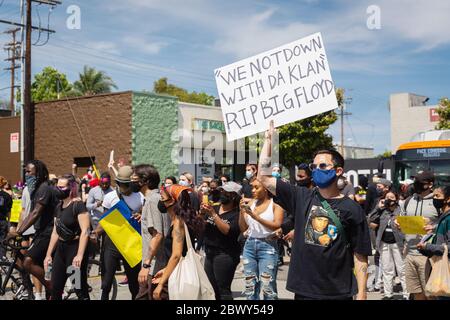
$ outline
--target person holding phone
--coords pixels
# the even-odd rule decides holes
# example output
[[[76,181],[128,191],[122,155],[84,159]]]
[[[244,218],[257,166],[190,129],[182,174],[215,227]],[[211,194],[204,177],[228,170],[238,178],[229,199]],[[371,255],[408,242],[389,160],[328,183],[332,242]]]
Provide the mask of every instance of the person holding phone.
[[[203,238],[206,255],[205,268],[208,278],[214,289],[217,300],[233,300],[231,286],[235,272],[240,260],[240,246],[238,239],[240,233],[239,224],[239,203],[241,199],[241,192],[242,186],[234,182],[229,183],[219,188],[220,192],[220,206],[214,206],[208,201],[204,201],[201,206],[200,213],[205,219],[206,223]]]
[[[273,232],[281,226],[283,219],[283,210],[279,205],[275,204],[269,191],[256,178],[252,178],[251,181],[253,200],[247,203],[241,199],[240,208],[239,224],[241,232],[247,231],[248,237],[245,243],[243,253],[243,259],[245,279],[245,294],[248,300],[260,300],[260,291],[262,291],[264,300],[274,300],[278,298],[276,282],[279,255],[278,250],[277,239]]]

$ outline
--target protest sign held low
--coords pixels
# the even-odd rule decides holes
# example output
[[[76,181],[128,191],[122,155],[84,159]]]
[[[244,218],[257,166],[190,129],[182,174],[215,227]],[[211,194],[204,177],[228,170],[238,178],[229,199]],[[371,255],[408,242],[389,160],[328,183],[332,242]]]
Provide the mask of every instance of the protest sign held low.
[[[221,104],[227,138],[230,141],[249,136],[266,130],[270,120],[274,120],[276,127],[328,111],[338,107],[336,96],[321,34],[317,33],[277,48],[237,62],[215,70],[215,77]]]

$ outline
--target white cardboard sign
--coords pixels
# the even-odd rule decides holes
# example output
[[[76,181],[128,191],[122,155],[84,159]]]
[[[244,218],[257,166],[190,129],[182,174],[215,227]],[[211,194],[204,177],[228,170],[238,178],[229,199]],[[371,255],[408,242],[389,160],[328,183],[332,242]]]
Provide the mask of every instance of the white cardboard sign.
[[[313,116],[337,108],[338,104],[321,34],[317,33],[296,41],[220,68],[215,70],[215,77],[221,104],[228,142],[234,140],[265,131],[273,118],[275,127]]]

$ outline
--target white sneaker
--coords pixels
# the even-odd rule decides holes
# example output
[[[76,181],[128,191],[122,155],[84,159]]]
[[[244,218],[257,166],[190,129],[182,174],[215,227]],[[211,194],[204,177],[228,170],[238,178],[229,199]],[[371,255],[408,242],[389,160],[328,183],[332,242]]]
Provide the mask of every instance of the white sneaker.
[[[45,293],[39,292],[37,292],[33,295],[35,295],[35,299],[33,300],[45,300]]]

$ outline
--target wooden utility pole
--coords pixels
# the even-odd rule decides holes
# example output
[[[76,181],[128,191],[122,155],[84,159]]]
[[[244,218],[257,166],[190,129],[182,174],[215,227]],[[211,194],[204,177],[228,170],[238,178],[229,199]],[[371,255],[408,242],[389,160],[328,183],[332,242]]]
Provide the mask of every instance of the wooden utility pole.
[[[49,29],[33,26],[32,25],[32,4],[36,3],[53,6],[61,4],[61,1],[53,0],[21,0],[20,2],[22,22],[19,23],[12,21],[0,19],[0,23],[21,27],[22,33],[22,42],[24,40],[23,33],[25,33],[25,47],[21,42],[21,52],[24,53],[20,55],[23,78],[21,82],[22,103],[21,118],[21,137],[19,138],[21,142],[21,162],[22,166],[27,162],[33,159],[34,155],[34,109],[32,104],[31,93],[31,40],[32,30],[37,30],[40,32],[54,33],[55,31]],[[24,173],[22,169],[22,179]]]
[[[16,42],[16,33],[20,31],[20,27],[15,29],[11,29],[4,32],[6,34],[12,34],[12,42],[5,45],[4,49],[8,52],[8,58],[4,61],[10,61],[12,65],[8,68],[5,68],[5,70],[9,70],[11,71],[10,104],[11,115],[14,116],[15,114],[15,88],[17,87],[15,84],[15,70],[21,66],[16,64],[16,60],[20,60],[20,47],[21,43]]]
[[[340,149],[342,157],[346,158],[345,157],[345,153],[344,134],[344,116],[349,115],[351,115],[351,113],[345,111],[346,102],[348,102],[350,103],[352,99],[350,98],[346,99],[344,98],[342,103],[343,104],[339,106],[340,108],[340,112],[341,132],[341,144]]]

